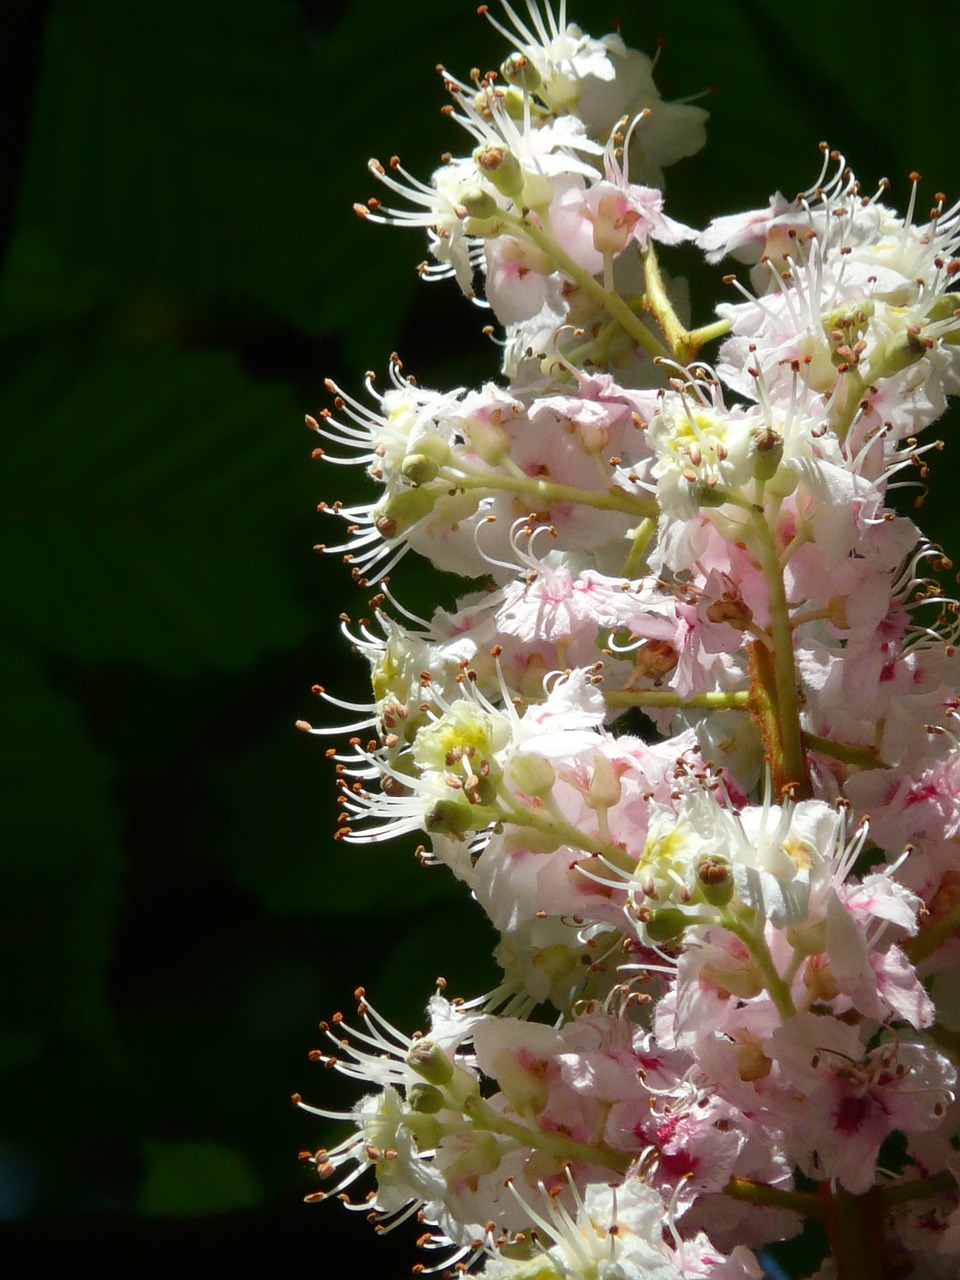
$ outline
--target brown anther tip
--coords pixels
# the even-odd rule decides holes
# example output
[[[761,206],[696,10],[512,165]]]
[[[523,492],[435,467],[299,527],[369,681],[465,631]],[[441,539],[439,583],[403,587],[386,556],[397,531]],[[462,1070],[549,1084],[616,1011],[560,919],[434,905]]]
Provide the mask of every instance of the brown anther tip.
[[[297,720],[295,723],[295,727],[299,730],[305,732],[311,731],[313,727],[310,722],[303,720]]]
[[[302,1096],[298,1093],[293,1093],[291,1096],[291,1103],[295,1106],[299,1106],[302,1101]]]

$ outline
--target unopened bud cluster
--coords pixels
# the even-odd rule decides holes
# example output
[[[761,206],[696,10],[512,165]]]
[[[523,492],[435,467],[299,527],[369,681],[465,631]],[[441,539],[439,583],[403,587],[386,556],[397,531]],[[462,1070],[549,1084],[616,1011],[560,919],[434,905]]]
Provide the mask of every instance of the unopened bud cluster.
[[[915,175],[906,216],[861,189],[842,157],[823,145],[820,175],[805,193],[692,230],[665,213],[662,168],[703,145],[705,111],[660,100],[649,60],[613,36],[593,39],[536,0],[487,15],[510,45],[499,73],[443,81],[468,145],[423,182],[394,161],[369,167],[388,195],[357,207],[371,221],[425,229],[431,257],[426,279],[450,276],[503,326],[503,380],[474,389],[426,390],[392,358],[388,388],[358,399],[330,384],[334,407],[310,422],[335,461],[356,460],[378,488],[369,504],[324,508],[350,526],[342,551],[360,585],[382,582],[408,551],[468,580],[456,607],[418,621],[385,591],[374,600],[375,622],[344,631],[371,668],[372,698],[340,732],[341,839],[360,844],[420,831],[423,858],[462,879],[499,934],[497,989],[465,1002],[432,997],[427,1034],[405,1037],[361,998],[357,1030],[338,1024],[318,1056],[366,1086],[342,1143],[308,1157],[336,1192],[357,1185],[383,1226],[416,1211],[445,1262],[495,1280],[746,1280],[762,1275],[757,1252],[819,1218],[833,1251],[816,1275],[858,1277],[855,1241],[878,1235],[895,1274],[952,1277],[960,1266],[960,1110],[955,1101],[960,1020],[951,992],[960,945],[959,610],[932,578],[948,561],[890,501],[891,488],[926,475],[924,433],[960,389],[960,207],[939,196],[921,216]],[[738,296],[697,327],[680,320],[660,249],[685,241],[748,269],[725,279]]]

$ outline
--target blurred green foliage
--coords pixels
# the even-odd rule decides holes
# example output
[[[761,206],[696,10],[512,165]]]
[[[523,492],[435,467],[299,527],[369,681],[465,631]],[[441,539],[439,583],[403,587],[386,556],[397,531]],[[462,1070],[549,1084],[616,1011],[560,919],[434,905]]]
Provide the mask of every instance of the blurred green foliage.
[[[341,609],[362,614],[364,601],[336,560],[313,558],[310,547],[330,534],[312,509],[318,499],[357,495],[357,478],[317,471],[300,420],[324,404],[324,374],[352,387],[395,348],[424,383],[448,386],[493,374],[496,351],[478,333],[486,317],[460,301],[454,286],[420,287],[413,268],[425,251],[416,235],[381,233],[351,216],[350,203],[372,193],[365,158],[401,151],[407,167],[426,177],[443,150],[463,145],[437,110],[444,100],[433,67],[442,60],[459,74],[502,57],[499,41],[466,0],[345,0],[328,6],[283,0],[54,0],[42,25],[35,83],[24,70],[29,131],[0,279],[0,394],[6,519],[0,537],[3,760],[8,823],[1,854],[4,981],[0,1022],[0,1217],[108,1209],[127,1214],[188,1216],[292,1202],[312,1187],[294,1156],[331,1135],[286,1102],[291,1089],[331,1106],[351,1098],[305,1062],[316,1019],[348,1004],[358,981],[399,1025],[413,1029],[438,970],[466,997],[490,985],[492,933],[458,887],[416,865],[410,847],[373,849],[335,845],[332,773],[321,745],[294,732],[294,719],[322,715],[308,692],[313,682],[362,698],[363,678],[338,630]],[[622,17],[627,42],[650,50],[665,36],[658,78],[667,97],[715,86],[708,151],[668,175],[672,215],[695,224],[813,181],[821,137],[846,150],[868,190],[887,174],[902,205],[910,169],[924,172],[923,196],[958,193],[960,151],[943,108],[960,22],[951,9],[936,22],[886,2],[856,22],[821,0],[792,11],[769,0],[729,0],[713,6],[656,0],[625,13],[605,0],[581,0],[572,15],[596,35]],[[952,496],[935,479],[925,527],[951,547]],[[693,289],[702,320],[717,282]],[[317,1232],[332,1230],[333,1209],[314,1209]]]

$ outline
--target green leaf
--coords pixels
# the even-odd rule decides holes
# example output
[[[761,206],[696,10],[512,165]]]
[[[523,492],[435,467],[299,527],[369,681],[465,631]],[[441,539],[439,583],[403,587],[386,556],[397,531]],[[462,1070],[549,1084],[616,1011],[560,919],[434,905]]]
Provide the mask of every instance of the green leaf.
[[[115,769],[88,739],[75,706],[51,687],[34,659],[11,645],[1,644],[0,661],[5,680],[0,705],[0,769],[4,778],[5,808],[4,837],[0,845],[0,896],[8,908],[0,935],[0,966],[9,979],[3,984],[2,1020],[6,1034],[0,1052],[0,1068],[17,1066],[55,1034],[108,1047],[113,1035],[113,1017],[103,989],[117,907],[120,868],[116,817],[110,804]]]
[[[426,248],[423,233],[393,236],[356,220],[350,206],[370,195],[375,185],[364,167],[367,155],[399,150],[424,179],[438,165],[441,150],[464,142],[436,110],[446,100],[434,69],[441,56],[468,70],[490,33],[466,6],[466,23],[448,24],[449,0],[429,0],[414,9],[363,0],[348,7],[341,25],[312,39],[293,0],[142,0],[73,0],[56,5],[49,20],[9,278],[0,293],[0,326],[34,326],[43,305],[55,320],[101,289],[116,299],[159,297],[173,331],[189,330],[210,300],[241,300],[316,336],[338,332],[365,367],[391,348]],[[407,59],[424,92],[410,94],[399,71]],[[20,309],[28,279],[36,291]],[[58,294],[61,272],[67,276],[65,296]]]
[[[300,447],[298,406],[287,390],[246,379],[231,356],[219,353],[182,354],[160,347],[91,343],[89,350],[52,343],[9,352],[0,407],[8,436],[2,481],[8,518],[0,537],[0,570],[7,584],[0,615],[10,634],[89,661],[124,660],[180,674],[210,667],[238,669],[270,649],[300,641],[312,623],[296,596],[293,520],[308,509],[306,451]]]
[[[261,739],[252,749],[213,768],[212,776],[222,815],[218,855],[229,867],[232,880],[274,912],[285,915],[387,916],[411,913],[449,897],[453,887],[444,868],[424,868],[414,859],[412,840],[391,840],[359,845],[335,841],[336,813],[333,768],[324,757],[325,741],[299,735],[291,720]]]
[[[262,1193],[259,1181],[252,1167],[240,1153],[226,1146],[199,1142],[146,1142],[144,1151],[146,1170],[138,1198],[138,1213],[150,1217],[176,1217],[197,1216],[254,1207],[261,1203]]]

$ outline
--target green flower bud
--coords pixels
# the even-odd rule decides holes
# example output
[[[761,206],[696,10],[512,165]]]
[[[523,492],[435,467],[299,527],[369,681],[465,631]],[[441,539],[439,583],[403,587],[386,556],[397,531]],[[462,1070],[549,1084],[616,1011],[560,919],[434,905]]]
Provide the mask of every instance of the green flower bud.
[[[408,489],[390,496],[374,508],[373,514],[375,527],[384,538],[392,538],[400,536],[431,512],[440,494],[439,490],[422,488]]]
[[[473,157],[479,169],[500,193],[511,198],[519,195],[524,186],[524,175],[518,159],[506,146],[487,144],[475,150]]]
[[[954,291],[942,294],[930,309],[926,318],[928,323],[936,323],[956,319],[956,325],[940,335],[942,341],[951,345],[960,344],[960,292]]]
[[[720,487],[702,483],[698,483],[695,488],[695,496],[698,506],[705,508],[716,508],[722,506],[730,500],[728,492]]]
[[[435,460],[420,453],[414,453],[406,456],[401,464],[400,470],[405,479],[415,486],[431,482],[437,476],[439,468]]]
[[[707,854],[700,858],[696,865],[696,879],[703,897],[709,904],[719,907],[726,906],[734,895],[734,879],[730,862],[725,856],[717,854]]]
[[[671,941],[681,936],[691,922],[687,914],[678,908],[672,907],[658,908],[650,913],[644,924],[647,935],[653,942],[660,942]]]
[[[960,310],[960,291],[944,292],[929,310],[926,317],[929,322],[935,322],[959,316]]]
[[[542,82],[540,73],[534,63],[524,55],[518,52],[513,52],[501,65],[501,74],[503,78],[509,85],[516,86],[529,92],[535,91]]]
[[[452,1079],[454,1072],[453,1064],[441,1048],[428,1039],[419,1039],[412,1044],[406,1056],[406,1063],[431,1086],[443,1086]],[[424,1086],[413,1086],[417,1088]]]
[[[436,801],[426,812],[424,820],[424,827],[428,834],[442,834],[457,839],[462,839],[469,833],[486,825],[489,820],[464,798],[462,799],[444,799]]]
[[[834,351],[842,345],[852,348],[865,332],[875,310],[873,302],[866,299],[835,309],[822,316],[822,325]]]
[[[459,192],[457,203],[464,211],[467,216],[480,219],[486,219],[494,216],[498,211],[498,204],[491,193],[478,185],[463,187]]]
[[[770,480],[776,473],[783,457],[784,443],[782,435],[771,427],[763,427],[754,431],[752,437],[755,450],[753,472],[756,479],[760,481]]]
[[[910,326],[906,331],[877,345],[871,353],[867,381],[875,382],[881,379],[891,377],[914,364],[926,355],[933,343],[931,339],[925,339],[918,326]]]
[[[441,1090],[431,1084],[425,1082],[412,1085],[406,1091],[406,1103],[414,1111],[420,1114],[435,1114],[441,1110],[444,1104],[444,1096]]]

